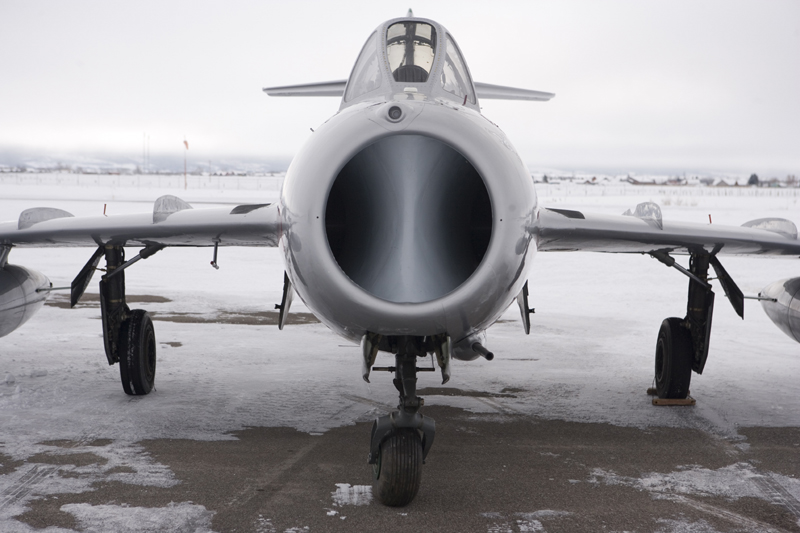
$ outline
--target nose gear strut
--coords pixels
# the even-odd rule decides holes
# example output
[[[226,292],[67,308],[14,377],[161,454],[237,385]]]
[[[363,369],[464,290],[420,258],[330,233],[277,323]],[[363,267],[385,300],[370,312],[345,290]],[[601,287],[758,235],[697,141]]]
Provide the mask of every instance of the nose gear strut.
[[[382,503],[392,506],[401,506],[410,503],[416,495],[421,481],[421,467],[432,445],[435,435],[435,421],[419,413],[419,409],[424,405],[424,400],[416,395],[417,371],[416,360],[418,356],[426,356],[425,352],[418,349],[413,338],[401,337],[395,359],[395,378],[393,382],[400,394],[400,400],[396,411],[376,419],[372,427],[370,451],[368,462],[373,465],[374,475],[374,488],[373,493]]]

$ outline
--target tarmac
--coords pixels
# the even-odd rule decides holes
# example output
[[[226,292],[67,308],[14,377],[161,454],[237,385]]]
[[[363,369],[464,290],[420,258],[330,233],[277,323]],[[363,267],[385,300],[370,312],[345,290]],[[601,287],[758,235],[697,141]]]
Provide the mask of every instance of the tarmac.
[[[102,347],[98,303],[89,293],[76,309],[65,310],[65,296],[56,295],[32,322],[2,340],[0,383],[0,533],[139,531],[294,533],[306,531],[583,532],[695,533],[800,531],[800,430],[797,344],[778,331],[759,309],[751,307],[744,322],[721,302],[715,311],[712,351],[706,373],[691,378],[696,406],[654,407],[645,391],[652,381],[653,344],[661,319],[684,314],[686,280],[645,257],[591,256],[591,271],[585,256],[539,254],[536,267],[543,275],[532,285],[537,312],[534,332],[525,336],[514,308],[490,330],[495,360],[459,363],[448,386],[440,386],[438,373],[425,374],[418,385],[426,403],[422,413],[436,419],[437,431],[417,498],[405,508],[385,508],[371,497],[372,470],[367,461],[371,419],[394,408],[396,397],[388,375],[377,375],[370,386],[361,381],[359,348],[334,337],[297,303],[296,325],[278,333],[269,304],[279,301],[280,282],[264,281],[271,292],[253,289],[254,271],[265,280],[282,280],[283,267],[278,255],[250,249],[225,249],[225,269],[208,268],[208,249],[159,254],[159,262],[140,262],[128,279],[130,301],[154,314],[159,345],[157,391],[143,398],[127,398],[121,390],[117,366],[107,366]],[[746,293],[755,295],[765,282],[796,275],[795,262],[726,257],[726,266]],[[44,272],[64,272],[63,286],[86,260],[85,250],[45,250],[28,253],[20,248],[14,260]],[[203,270],[188,270],[186,263],[202,265]]]
[[[503,408],[499,400],[476,394],[497,407],[495,413],[475,413],[451,407],[425,406],[424,413],[437,421],[437,437],[424,467],[422,486],[416,499],[404,508],[387,508],[369,497],[372,474],[366,458],[370,424],[365,422],[338,428],[316,435],[285,428],[251,428],[233,433],[237,440],[217,441],[157,439],[140,442],[152,459],[173,471],[179,483],[165,488],[122,483],[108,479],[94,484],[91,491],[42,497],[29,503],[30,510],[15,518],[37,529],[52,526],[81,529],[74,515],[60,510],[68,504],[112,505],[161,509],[182,501],[204,506],[211,514],[211,530],[228,532],[367,531],[477,531],[483,532],[698,531],[800,531],[800,505],[785,481],[800,476],[800,428],[741,428],[740,435],[746,440],[725,438],[696,429],[654,428],[641,429],[611,425],[534,419]],[[726,479],[753,481],[762,495],[749,497],[740,491],[722,495],[710,485],[706,489],[677,472],[706,474],[704,483],[726,483]],[[105,461],[100,455],[48,453],[30,457],[27,463],[85,465]],[[0,475],[21,465],[0,455]],[[48,444],[68,450],[74,443],[60,440]],[[690,409],[694,407],[652,407],[656,409]],[[109,442],[101,441],[89,445],[106,446]],[[435,404],[436,393],[427,402]]]

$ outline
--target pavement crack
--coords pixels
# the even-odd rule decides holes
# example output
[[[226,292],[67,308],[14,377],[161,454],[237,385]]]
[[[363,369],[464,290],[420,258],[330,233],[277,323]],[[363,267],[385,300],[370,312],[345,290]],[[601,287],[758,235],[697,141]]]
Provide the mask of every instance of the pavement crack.
[[[735,525],[743,527],[751,531],[758,531],[762,533],[790,533],[786,530],[781,528],[777,528],[765,522],[743,516],[737,513],[703,502],[683,496],[673,496],[670,499],[688,506],[694,509],[727,521]]]
[[[481,397],[473,397],[477,400],[481,402],[502,414],[507,415],[520,415],[524,416],[525,414],[518,410],[502,404],[497,400],[493,398]]]
[[[26,473],[21,476],[18,482],[8,487],[0,493],[0,510],[24,500],[33,492],[37,486],[46,480],[59,470],[59,466],[55,465],[48,465],[34,464]]]
[[[752,479],[756,485],[772,503],[782,506],[790,512],[800,521],[800,502],[790,493],[783,486],[780,482],[767,473],[759,472],[763,476]]]
[[[359,403],[365,404],[376,407],[382,409],[393,410],[397,408],[389,404],[380,402],[367,398],[355,395],[348,394],[344,394],[343,397],[349,400]]]
[[[308,444],[304,446],[291,456],[263,475],[256,478],[252,478],[247,481],[242,488],[226,505],[227,508],[236,507],[243,507],[250,503],[251,500],[261,493],[258,489],[262,487],[272,485],[317,447],[321,441],[320,439],[314,439]]]

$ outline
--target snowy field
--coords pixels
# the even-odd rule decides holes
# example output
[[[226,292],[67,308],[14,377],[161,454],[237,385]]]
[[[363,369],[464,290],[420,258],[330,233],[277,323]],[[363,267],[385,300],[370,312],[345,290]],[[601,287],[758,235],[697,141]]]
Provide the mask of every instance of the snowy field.
[[[55,494],[90,491],[93,480],[112,478],[124,483],[158,487],[178,483],[170,469],[143,453],[138,441],[159,438],[214,440],[232,439],[229,432],[247,427],[291,427],[311,434],[373,418],[395,403],[396,393],[387,374],[373,377],[371,385],[361,381],[360,349],[335,336],[318,323],[285,327],[229,324],[216,319],[271,310],[280,300],[283,270],[278,250],[266,248],[222,248],[219,255],[219,272],[210,267],[211,249],[167,249],[126,272],[127,295],[160,296],[164,301],[141,306],[159,314],[185,314],[205,323],[155,321],[159,359],[155,393],[138,399],[123,394],[116,366],[108,367],[103,350],[98,307],[70,309],[46,305],[30,322],[0,341],[0,456],[17,462],[54,449],[53,441],[74,441],[73,454],[86,449],[109,459],[104,466],[75,467],[80,476],[56,475],[57,469],[28,464],[0,470],[0,531],[34,531],[16,519],[33,499]],[[522,391],[514,398],[498,398],[488,402],[468,396],[428,396],[426,402],[488,413],[499,407],[536,418],[580,422],[602,422],[620,426],[694,428],[748,446],[740,427],[800,427],[800,346],[773,326],[756,301],[746,301],[744,321],[738,318],[715,281],[717,296],[710,352],[704,375],[692,377],[691,393],[698,405],[684,409],[653,408],[644,392],[653,380],[653,352],[660,323],[665,317],[685,315],[687,278],[647,256],[576,253],[542,253],[537,255],[529,280],[531,308],[535,306],[530,337],[524,335],[515,304],[488,333],[488,347],[497,355],[493,361],[454,362],[450,388],[498,393],[508,387]],[[664,219],[734,225],[765,216],[784,217],[800,224],[800,190],[683,188],[616,186],[543,185],[538,188],[541,205],[619,215],[643,200],[660,203]],[[99,182],[63,185],[3,182],[0,186],[0,220],[15,220],[25,207],[52,206],[80,215],[113,214],[148,211],[157,196],[174,193],[197,207],[275,201],[281,178],[263,178],[263,185],[191,186],[185,191],[180,181],[131,187],[120,181],[109,187]],[[116,523],[122,531],[140,513],[154,523],[153,530],[209,531],[211,511],[190,502],[176,502],[171,509],[156,512],[119,506],[65,505],[86,531],[103,530],[98,524]],[[746,295],[754,295],[772,281],[800,275],[798,259],[721,256],[722,263]],[[89,249],[13,249],[8,261],[44,272],[56,286],[67,286],[93,252]],[[705,490],[718,486],[706,481],[721,473],[701,470],[682,472]],[[421,374],[419,387],[439,387],[439,373]],[[663,491],[665,481],[649,479],[643,490]],[[800,482],[788,480],[783,487],[800,499]],[[389,356],[380,355],[377,364],[390,364]],[[97,293],[97,276],[86,293]],[[298,299],[291,311],[306,312]],[[600,471],[596,476],[608,482],[611,475]],[[613,479],[633,485],[642,481]]]

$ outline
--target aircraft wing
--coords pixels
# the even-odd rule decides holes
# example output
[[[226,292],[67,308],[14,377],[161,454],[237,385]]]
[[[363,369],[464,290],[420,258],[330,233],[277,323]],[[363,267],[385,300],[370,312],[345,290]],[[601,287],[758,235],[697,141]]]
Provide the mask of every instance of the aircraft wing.
[[[540,209],[537,220],[530,227],[540,251],[588,251],[618,253],[649,253],[659,251],[682,254],[703,250],[710,253],[735,254],[763,254],[800,256],[800,245],[795,224],[785,219],[769,218],[750,221],[739,227],[723,225],[662,221],[660,209],[656,204],[648,202],[639,205],[634,213],[629,212],[624,215],[596,215],[573,210],[546,208]]]
[[[336,80],[334,81],[320,82],[304,84],[264,88],[263,91],[270,96],[327,96],[342,97],[346,86],[347,80]]]
[[[75,217],[63,210],[50,208],[35,208],[24,211],[16,221],[0,222],[0,246],[30,247],[59,246],[97,246],[101,244],[128,245],[162,244],[168,246],[213,246],[216,242],[220,245],[255,246],[277,246],[281,231],[277,205],[263,204],[242,205],[231,208],[194,209],[187,203],[174,196],[163,196],[157,200],[152,213],[133,214],[109,216]]]
[[[475,87],[478,97],[481,99],[517,100],[540,101],[547,101],[556,96],[552,93],[512,87],[486,83],[476,82]]]

